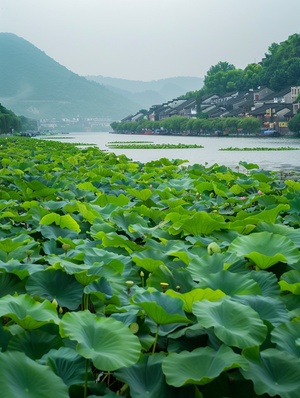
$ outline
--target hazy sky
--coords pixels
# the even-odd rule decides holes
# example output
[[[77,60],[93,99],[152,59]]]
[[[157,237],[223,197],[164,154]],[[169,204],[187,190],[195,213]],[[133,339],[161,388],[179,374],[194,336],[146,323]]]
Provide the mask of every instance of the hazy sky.
[[[58,62],[79,75],[99,75],[146,81],[178,76],[192,76],[203,77],[212,65],[224,60],[243,70],[249,63],[260,61],[272,43],[280,43],[295,33],[300,33],[299,17],[300,13],[300,0],[253,0],[249,1],[241,0],[0,0],[0,31],[13,33],[27,40]]]

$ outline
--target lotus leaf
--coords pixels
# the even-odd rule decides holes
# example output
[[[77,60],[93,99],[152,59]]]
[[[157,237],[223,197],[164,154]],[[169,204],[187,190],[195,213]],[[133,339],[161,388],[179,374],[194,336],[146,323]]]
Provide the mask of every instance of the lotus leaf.
[[[236,255],[248,258],[253,261],[254,264],[261,269],[266,269],[278,263],[278,262],[297,263],[300,259],[300,255],[298,250],[294,243],[288,238],[279,234],[275,234],[264,231],[245,236],[237,237],[229,246],[228,251],[236,253]]]
[[[70,214],[62,215],[62,216],[56,213],[50,213],[44,216],[43,216],[39,223],[42,225],[49,225],[54,223],[61,228],[64,229],[64,228],[79,233],[81,229],[80,229],[79,225]]]
[[[167,290],[166,294],[172,297],[176,297],[182,300],[184,303],[183,310],[189,313],[192,313],[192,307],[194,302],[204,300],[213,301],[217,301],[226,295],[220,290],[213,290],[209,288],[204,289],[196,288],[186,293],[179,293],[172,290],[171,289]]]
[[[178,354],[174,353],[171,354],[163,360],[162,368],[166,377],[167,383],[176,387],[191,383],[202,385],[209,383],[215,378],[219,376],[222,372],[230,369],[242,367],[243,368],[247,368],[247,362],[238,354],[234,353],[232,349],[222,344],[217,351],[209,347],[205,347],[197,348],[191,352],[185,351]]]
[[[86,358],[91,360],[98,369],[110,371],[123,367],[130,366],[138,361],[141,347],[138,338],[130,332],[129,328],[124,325],[123,323],[112,318],[100,318],[92,314],[88,311],[82,311],[80,312],[66,313],[63,317],[60,324],[60,333],[62,337],[67,337],[77,342],[76,350],[81,355]]]
[[[190,321],[185,315],[183,309],[183,303],[180,299],[171,297],[163,293],[155,291],[146,291],[145,293],[133,296],[133,302],[142,308],[143,308],[147,315],[158,325],[166,325],[176,323],[190,323]]]
[[[59,270],[47,269],[49,270],[37,272],[30,276],[26,283],[26,291],[33,296],[38,296],[43,299],[46,299],[50,301],[56,300],[59,306],[69,308],[67,309],[73,310],[77,309],[81,303],[83,292],[83,286],[77,282],[74,277]]]
[[[279,284],[282,291],[287,291],[291,292],[296,295],[300,295],[300,272],[295,270],[293,270],[283,274],[280,279]]]
[[[245,348],[262,344],[266,337],[267,333],[267,329],[263,322],[258,315],[251,307],[233,301],[226,297],[216,302],[211,302],[206,300],[198,301],[193,304],[193,312],[202,326],[206,328],[213,328],[215,334],[221,341],[230,346]]]
[[[63,345],[63,342],[61,338],[57,333],[57,329],[51,330],[43,329],[46,327],[42,327],[34,330],[24,331],[15,335],[10,339],[8,349],[13,351],[17,351],[24,352],[26,356],[34,360],[41,358],[44,354],[48,353],[52,349],[57,349]]]
[[[59,376],[68,387],[74,384],[83,384],[85,376],[85,359],[77,353],[74,349],[66,347],[62,347],[57,350],[52,349],[38,362],[48,365],[57,376]]]
[[[204,288],[208,287],[214,290],[221,290],[229,296],[242,295],[261,294],[260,288],[257,282],[250,278],[249,275],[234,273],[228,270],[224,270],[217,273],[213,273],[203,277],[199,283],[199,287]]]
[[[284,322],[289,322],[289,317],[288,312],[284,304],[277,298],[259,296],[259,295],[254,296],[248,295],[238,296],[234,299],[241,303],[249,306],[258,313],[261,319],[269,322],[275,327],[279,325]]]
[[[277,348],[282,351],[288,352],[290,354],[300,358],[300,347],[299,342],[297,344],[297,338],[299,341],[300,332],[300,322],[295,321],[290,323],[283,323],[274,329],[271,334],[271,338],[272,342],[276,343]]]
[[[69,398],[68,388],[58,376],[54,374],[50,368],[39,364],[25,356],[25,354],[20,352],[8,352],[0,353],[0,391],[5,398],[54,398]]]
[[[127,368],[122,368],[114,373],[117,379],[127,383],[130,388],[130,393],[132,398],[142,398],[170,397],[168,393],[169,386],[166,383],[164,375],[162,372],[162,361],[165,355],[161,353],[159,354],[149,355],[145,355],[140,358],[139,362],[132,366]]]
[[[36,301],[30,296],[26,294],[21,295],[16,297],[8,295],[0,299],[0,316],[5,316],[10,318],[23,328],[29,330],[38,328],[49,323],[58,323],[59,319],[57,315],[56,309],[54,305],[47,301],[40,303]]]
[[[299,380],[300,364],[300,360],[287,353],[283,353],[277,350],[271,348],[259,353],[255,347],[244,351],[243,355],[249,362],[249,370],[240,370],[245,378],[253,381],[255,391],[259,396],[266,393],[271,396],[279,396],[282,398],[298,398],[300,384]]]

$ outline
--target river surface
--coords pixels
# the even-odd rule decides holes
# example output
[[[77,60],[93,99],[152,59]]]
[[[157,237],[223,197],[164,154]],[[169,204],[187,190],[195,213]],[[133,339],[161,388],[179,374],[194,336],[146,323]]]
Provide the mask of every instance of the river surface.
[[[239,136],[241,137],[179,136],[145,135],[133,135],[117,134],[101,132],[96,133],[86,132],[80,133],[71,133],[51,138],[59,141],[88,144],[95,144],[101,149],[106,151],[113,152],[117,155],[124,154],[134,161],[139,161],[144,163],[162,158],[187,160],[187,164],[200,164],[210,166],[214,164],[223,165],[233,168],[238,167],[240,161],[257,164],[261,169],[279,171],[300,171],[300,139],[296,137],[253,137]],[[166,143],[173,144],[194,144],[201,145],[205,148],[173,149],[109,149],[106,145],[110,142],[127,142],[129,141],[145,141],[157,144],[162,144]],[[256,151],[252,150],[242,151],[222,151],[221,148],[256,148],[260,147],[273,148],[291,147],[299,149],[299,150],[280,150]]]

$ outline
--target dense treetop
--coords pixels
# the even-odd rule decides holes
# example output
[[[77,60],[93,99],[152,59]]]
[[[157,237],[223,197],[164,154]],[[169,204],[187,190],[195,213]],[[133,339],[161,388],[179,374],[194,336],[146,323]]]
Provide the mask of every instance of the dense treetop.
[[[227,62],[221,61],[217,64],[210,67],[204,79],[204,87],[197,92],[187,93],[187,97],[198,95],[201,99],[202,96],[213,93],[222,96],[225,94],[236,90],[241,91],[247,91],[252,88],[254,89],[260,86],[266,86],[275,91],[279,91],[289,86],[300,85],[300,34],[293,34],[285,41],[279,44],[274,43],[270,45],[264,59],[257,64],[248,64],[244,70],[235,68],[235,66]]]

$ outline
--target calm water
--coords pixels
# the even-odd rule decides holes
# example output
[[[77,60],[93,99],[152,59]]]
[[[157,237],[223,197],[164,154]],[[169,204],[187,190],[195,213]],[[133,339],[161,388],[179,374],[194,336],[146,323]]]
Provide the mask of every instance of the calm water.
[[[100,149],[113,152],[117,155],[124,154],[134,161],[139,161],[144,163],[162,158],[187,160],[188,164],[206,164],[209,166],[215,163],[233,168],[238,166],[239,161],[258,164],[261,169],[270,170],[300,171],[300,150],[272,151],[219,151],[220,148],[236,147],[241,148],[268,147],[268,148],[291,147],[300,149],[300,138],[282,137],[267,138],[243,137],[203,137],[167,136],[145,135],[129,135],[106,133],[101,132],[97,133],[84,132],[82,133],[70,133],[55,139],[61,141],[90,144],[96,144]],[[160,144],[167,143],[197,144],[205,147],[204,148],[180,149],[107,149],[106,143],[118,141],[124,142],[133,141],[147,141]]]

